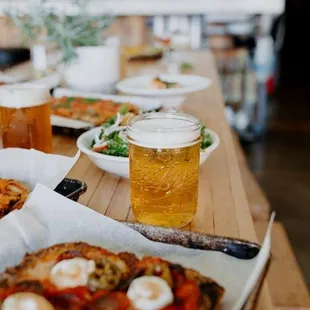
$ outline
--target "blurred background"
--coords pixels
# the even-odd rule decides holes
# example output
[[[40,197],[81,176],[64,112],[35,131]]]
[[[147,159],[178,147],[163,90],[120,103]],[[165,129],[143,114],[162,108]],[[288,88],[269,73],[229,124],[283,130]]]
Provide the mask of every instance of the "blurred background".
[[[167,39],[171,50],[170,58],[171,64],[177,57],[174,50],[193,49],[211,49],[215,58],[225,103],[225,113],[233,131],[240,142],[251,172],[255,175],[262,190],[260,194],[263,198],[257,198],[257,212],[266,205],[277,212],[277,219],[283,224],[308,286],[310,286],[310,104],[310,73],[310,60],[306,43],[310,16],[310,2],[306,0],[233,0],[229,1],[215,0],[200,1],[196,0],[114,0],[106,1],[92,1],[92,10],[117,17],[104,29],[106,33],[117,37],[121,45],[126,47],[127,51],[133,53],[143,46],[153,45],[154,38],[159,38],[163,45]],[[33,42],[23,40],[19,26],[9,21],[8,13],[27,6],[26,1],[18,0],[5,1],[0,0],[0,9],[2,13],[0,20],[0,68],[4,70],[18,63],[29,60],[34,51],[29,52]],[[61,12],[75,13],[64,1],[49,1]],[[192,67],[190,62],[183,64],[184,69]],[[53,49],[53,44],[47,48]],[[301,307],[303,301],[299,300]]]

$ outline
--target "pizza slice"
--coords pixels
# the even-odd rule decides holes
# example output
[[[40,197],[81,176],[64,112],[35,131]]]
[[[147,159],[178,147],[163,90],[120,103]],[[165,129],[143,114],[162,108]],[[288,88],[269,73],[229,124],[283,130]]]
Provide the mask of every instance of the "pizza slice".
[[[169,82],[164,80],[159,77],[156,77],[152,79],[151,84],[151,88],[154,89],[165,89],[178,88],[182,86],[176,82]]]
[[[14,309],[27,310],[31,309],[54,310],[66,309],[73,310],[99,310],[103,309],[116,310],[213,310],[218,309],[225,290],[213,280],[203,276],[197,272],[155,257],[146,257],[139,261],[134,254],[126,253],[114,254],[102,248],[80,242],[78,243],[66,243],[53,246],[26,256],[18,266],[10,268],[0,275],[0,304],[2,310],[9,310]],[[34,305],[29,309],[29,304]]]
[[[59,244],[25,256],[21,263],[17,267],[8,268],[0,277],[0,300],[5,300],[16,293],[27,292],[45,297],[57,309],[84,309],[91,301],[107,295],[113,291],[120,291],[128,287],[136,260],[135,255],[127,253],[123,253],[116,255],[100,247],[93,246],[86,243],[81,242],[79,243],[69,243]]]
[[[135,115],[139,113],[139,108],[131,103],[118,103],[111,100],[106,100],[89,98],[73,97],[62,97],[58,98],[53,98],[51,101],[51,110],[53,114],[64,117],[88,122],[96,126],[102,125],[105,122],[111,117],[124,110],[124,109],[131,113],[135,114]]]
[[[29,195],[29,191],[26,186],[19,182],[11,179],[1,179],[0,177],[0,219],[12,211],[18,209],[22,208],[22,207],[28,196]]]

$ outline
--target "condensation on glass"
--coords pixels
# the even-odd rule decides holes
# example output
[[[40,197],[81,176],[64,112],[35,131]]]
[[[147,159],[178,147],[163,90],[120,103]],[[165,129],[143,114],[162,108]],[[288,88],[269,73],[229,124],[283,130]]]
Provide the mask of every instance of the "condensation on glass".
[[[181,227],[192,221],[197,209],[200,147],[200,134],[201,124],[197,118],[183,113],[150,113],[137,116],[131,119],[128,126],[128,138],[129,142],[131,203],[132,209],[137,221],[142,223],[170,227]]]

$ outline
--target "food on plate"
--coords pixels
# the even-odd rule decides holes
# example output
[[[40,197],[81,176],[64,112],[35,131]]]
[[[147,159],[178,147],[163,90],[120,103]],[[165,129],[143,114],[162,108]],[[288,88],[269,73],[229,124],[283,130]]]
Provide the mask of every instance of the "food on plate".
[[[128,111],[134,114],[139,114],[139,108],[134,105],[130,103],[123,104],[114,102],[115,101],[89,98],[71,97],[62,97],[60,98],[53,98],[51,102],[51,109],[53,114],[59,116],[70,118],[77,120],[89,122],[96,126],[103,124],[105,122],[112,116],[126,107],[127,107]]]
[[[126,108],[119,112],[117,115],[110,118],[95,135],[90,146],[93,151],[101,153],[107,155],[122,157],[129,157],[129,145],[128,141],[126,137],[126,126],[129,120],[134,114],[130,113]],[[202,125],[201,132],[202,139],[201,144],[201,150],[203,151],[210,146],[213,142],[211,135],[205,131],[206,127]]]
[[[0,177],[0,218],[4,217],[6,215],[12,211],[18,209],[22,208],[23,205],[27,198],[29,194],[29,190],[21,183],[17,181],[10,179],[1,179]]]
[[[166,81],[160,78],[160,77],[156,77],[152,79],[151,84],[151,88],[154,89],[165,89],[178,88],[182,86],[176,82]]]
[[[155,257],[146,257],[140,260],[133,254],[129,253],[114,254],[100,247],[90,245],[82,242],[76,243],[65,243],[52,246],[25,256],[19,266],[7,268],[0,276],[0,303],[2,310],[18,309],[22,310],[35,309],[49,310],[53,309],[96,310],[104,309],[117,310],[208,310],[219,309],[225,290],[213,280],[201,275],[197,272]]]
[[[106,123],[102,125],[101,130],[97,132],[90,146],[94,151],[109,155],[123,157],[128,157],[128,142],[126,138],[126,125],[130,118],[134,116],[134,113],[128,112],[128,108],[124,108],[119,112],[110,118]]]
[[[151,59],[157,59],[161,57],[163,53],[163,49],[159,47],[147,45],[143,45],[143,46],[124,47],[124,50],[130,60],[141,60],[146,59],[144,60]]]

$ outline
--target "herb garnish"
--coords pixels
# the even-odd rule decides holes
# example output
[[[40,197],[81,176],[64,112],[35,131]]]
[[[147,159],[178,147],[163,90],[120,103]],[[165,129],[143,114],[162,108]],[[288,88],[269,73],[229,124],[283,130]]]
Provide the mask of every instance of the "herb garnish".
[[[202,126],[201,129],[202,140],[201,143],[201,149],[205,149],[211,145],[212,145],[213,141],[212,138],[210,134],[205,132],[206,127],[204,126]]]
[[[114,131],[108,135],[104,136],[104,130],[112,126],[115,122],[117,116],[113,116],[102,126],[103,128],[100,134],[99,138],[104,140],[107,144],[108,147],[100,151],[100,153],[107,155],[122,157],[128,157],[128,153],[129,145],[127,140],[120,137],[120,134],[124,135],[125,130],[123,129],[119,131]],[[201,132],[202,138],[201,145],[201,149],[204,150],[211,145],[212,145],[213,141],[212,136],[208,133],[205,132],[206,127],[202,125]],[[95,140],[94,138],[90,146],[92,149],[95,144]],[[122,114],[126,114],[126,109],[123,109],[119,112]],[[127,110],[128,112],[128,107]]]

